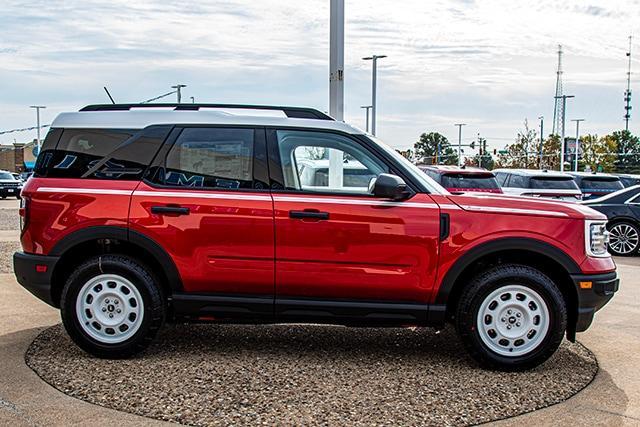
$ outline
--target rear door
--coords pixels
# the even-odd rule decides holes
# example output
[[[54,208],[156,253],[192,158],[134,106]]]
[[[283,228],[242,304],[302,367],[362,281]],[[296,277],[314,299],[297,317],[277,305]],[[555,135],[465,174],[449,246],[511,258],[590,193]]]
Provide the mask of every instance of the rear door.
[[[154,240],[170,254],[179,272],[184,290],[187,294],[199,294],[216,303],[210,308],[212,317],[237,315],[272,316],[273,307],[274,277],[274,232],[272,199],[269,193],[264,130],[247,127],[185,127],[174,129],[163,149],[158,154],[145,179],[133,193],[130,212],[130,231],[144,234]]]
[[[373,197],[369,190],[370,181],[381,173],[395,172],[390,166],[361,142],[344,135],[321,131],[301,130],[268,130],[275,214],[276,268],[276,313],[280,320],[325,318],[329,321],[343,321],[350,318],[365,317],[370,321],[401,320],[411,323],[426,321],[426,306],[433,288],[437,265],[439,222],[439,208],[427,194],[417,194],[407,201],[393,202]],[[308,169],[315,162],[315,176],[304,175],[301,165]],[[359,170],[357,176],[349,170]]]

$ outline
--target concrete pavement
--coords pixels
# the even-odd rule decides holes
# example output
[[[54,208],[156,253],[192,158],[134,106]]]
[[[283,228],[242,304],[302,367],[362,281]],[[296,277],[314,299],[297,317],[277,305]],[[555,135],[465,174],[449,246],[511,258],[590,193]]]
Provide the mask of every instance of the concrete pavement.
[[[499,425],[640,425],[640,258],[617,260],[622,281],[621,289],[612,302],[598,313],[593,326],[589,331],[578,335],[578,339],[594,352],[598,358],[600,370],[593,383],[584,390],[567,401],[545,409],[497,423]],[[109,423],[121,423],[129,425],[153,425],[162,423],[89,404],[62,394],[41,380],[24,362],[24,353],[32,340],[41,329],[59,322],[58,312],[37,300],[19,286],[11,274],[0,274],[0,425],[103,425]]]

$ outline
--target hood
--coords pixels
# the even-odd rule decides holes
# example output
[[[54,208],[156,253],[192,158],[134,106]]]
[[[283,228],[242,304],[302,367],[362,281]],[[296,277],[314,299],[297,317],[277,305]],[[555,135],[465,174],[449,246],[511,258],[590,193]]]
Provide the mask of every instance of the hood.
[[[499,214],[507,214],[531,216],[543,216],[557,218],[592,219],[598,219],[607,220],[606,216],[599,212],[586,206],[577,203],[571,202],[556,201],[531,197],[484,194],[474,194],[466,193],[459,195],[448,195],[449,200],[465,211]]]

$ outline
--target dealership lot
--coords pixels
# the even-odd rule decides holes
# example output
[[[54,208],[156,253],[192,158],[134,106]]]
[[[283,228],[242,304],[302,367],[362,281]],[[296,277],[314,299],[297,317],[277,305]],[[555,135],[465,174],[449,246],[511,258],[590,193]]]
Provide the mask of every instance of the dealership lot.
[[[13,276],[7,269],[10,252],[18,247],[17,240],[18,236],[15,219],[16,200],[0,201],[0,213],[4,230],[0,230],[0,244],[3,249],[0,279],[0,356],[5,362],[0,382],[0,421],[27,424],[59,423],[63,415],[66,422],[110,419],[133,424],[149,422],[148,420],[87,404],[68,397],[56,391],[41,380],[24,364],[24,352],[43,327],[59,323],[59,316],[55,310],[38,301],[17,285]],[[561,420],[568,422],[584,422],[597,420],[609,424],[622,421],[631,424],[640,422],[640,405],[639,378],[635,369],[640,361],[640,319],[640,282],[634,274],[640,266],[640,258],[617,259],[622,282],[621,291],[607,307],[599,313],[592,329],[578,336],[579,340],[594,352],[598,358],[600,370],[592,384],[568,401],[506,422],[536,424]],[[78,411],[68,411],[69,406]],[[331,335],[330,330],[322,333]]]

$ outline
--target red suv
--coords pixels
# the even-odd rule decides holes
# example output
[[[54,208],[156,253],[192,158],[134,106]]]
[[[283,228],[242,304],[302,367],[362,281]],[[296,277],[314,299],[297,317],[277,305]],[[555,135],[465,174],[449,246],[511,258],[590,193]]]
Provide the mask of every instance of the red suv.
[[[536,366],[553,354],[565,335],[571,340],[590,325],[596,311],[609,301],[619,286],[614,263],[607,251],[606,216],[582,205],[488,195],[452,195],[392,149],[355,128],[308,108],[203,104],[117,105],[88,106],[77,112],[60,114],[52,124],[31,179],[24,186],[21,210],[23,251],[13,255],[17,281],[39,298],[60,310],[65,329],[81,348],[99,357],[122,358],[145,349],[164,322],[319,323],[365,326],[442,326],[453,323],[470,354],[485,367],[515,370]],[[370,179],[347,179],[346,168]],[[268,110],[259,115],[247,110]],[[316,173],[302,173],[311,166]]]

